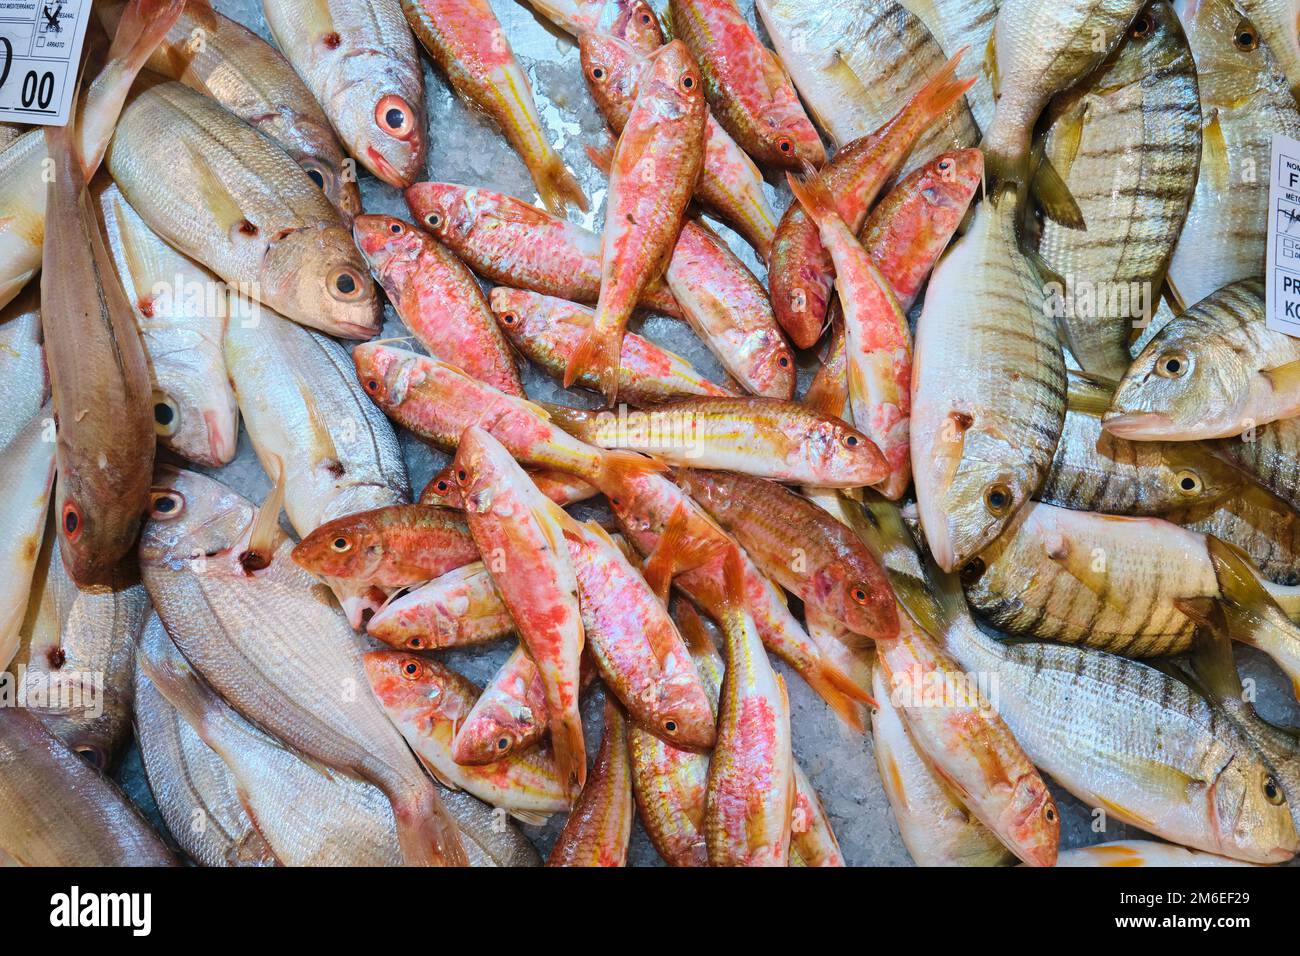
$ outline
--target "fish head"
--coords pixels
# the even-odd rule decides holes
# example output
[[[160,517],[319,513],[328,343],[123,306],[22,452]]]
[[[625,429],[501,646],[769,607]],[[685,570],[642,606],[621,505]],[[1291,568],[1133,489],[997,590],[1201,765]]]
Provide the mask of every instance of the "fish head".
[[[141,566],[165,566],[174,569],[234,555],[245,543],[256,513],[254,504],[214,479],[197,473],[162,465],[155,472],[149,510],[141,536],[139,554]]]
[[[1211,503],[1242,490],[1249,482],[1242,472],[1210,452],[1198,442],[1167,442],[1160,445],[1162,468],[1151,469],[1152,476],[1159,486],[1154,496],[1159,500],[1174,504],[1192,506]]]
[[[1238,10],[1238,5],[1230,0],[1187,0],[1180,9],[1178,19],[1194,54],[1203,106],[1208,108],[1237,106],[1253,96],[1263,81],[1263,76],[1279,71],[1255,24]]]
[[[828,595],[832,615],[841,623],[855,633],[879,640],[887,640],[898,636],[899,624],[896,600],[883,570],[869,555],[850,553],[828,564],[820,571],[827,578],[820,588]]]
[[[658,49],[649,57],[648,69],[643,71],[638,88],[637,103],[653,103],[659,121],[673,123],[690,121],[704,110],[704,94],[700,71],[684,42],[676,39]]]
[[[535,741],[546,720],[546,715],[537,713],[526,703],[526,695],[521,691],[518,696],[501,692],[489,693],[480,698],[469,717],[457,732],[453,744],[453,758],[459,763],[474,765],[495,762],[506,758],[521,746]]]
[[[110,580],[123,542],[135,539],[145,502],[134,505],[121,499],[121,490],[113,480],[115,469],[99,467],[95,462],[82,462],[76,454],[60,454],[54,490],[54,501],[57,520],[59,550],[65,570],[81,586],[106,583]]]
[[[944,231],[954,228],[964,216],[983,178],[984,166],[983,152],[976,148],[945,152],[931,160],[918,170],[916,185],[927,212],[926,223],[942,222]]]
[[[862,487],[880,482],[889,475],[889,468],[878,447],[863,433],[837,418],[825,417],[808,428],[799,428],[788,434],[790,447],[788,455],[805,457],[808,467],[818,474],[822,483],[829,487]]]
[[[569,304],[529,291],[496,286],[491,290],[489,298],[490,306],[498,322],[509,337],[527,336],[530,330],[544,331],[551,323],[552,317],[562,318],[561,309]]]
[[[339,222],[294,230],[271,244],[264,260],[259,278],[269,301],[283,304],[281,310],[290,318],[310,317],[312,323],[341,338],[369,339],[379,331],[382,319],[382,301],[367,273],[366,262],[356,247],[348,230]]]
[[[1055,865],[1060,841],[1060,814],[1046,784],[1036,771],[1023,775],[1018,779],[1003,809],[1003,832],[1007,833],[1014,843],[1015,853],[1030,865],[1048,867]]]
[[[457,509],[463,508],[463,499],[454,478],[454,467],[449,465],[431,478],[420,495],[417,503]]]
[[[646,56],[626,41],[606,33],[583,33],[579,40],[581,66],[590,91],[603,115],[625,113],[636,97],[637,85],[646,62]]]
[[[461,437],[453,464],[455,480],[461,492],[466,513],[483,513],[490,507],[494,496],[505,475],[513,473],[519,467],[503,446],[484,429],[476,426],[466,430]]]
[[[1283,787],[1265,763],[1243,740],[1240,748],[1230,759],[1206,790],[1209,817],[1218,829],[1216,835],[1224,855],[1271,863],[1289,861],[1300,849],[1300,842]]]
[[[418,60],[414,61],[415,68],[407,74],[399,58],[368,55],[359,51],[344,60],[330,116],[352,156],[388,185],[403,189],[411,185],[423,171],[426,155],[423,83]]]
[[[352,356],[359,382],[366,393],[381,409],[391,409],[400,405],[405,397],[406,384],[420,358],[416,353],[379,343],[363,343],[353,347]]]
[[[471,684],[433,659],[393,650],[376,650],[363,654],[363,664],[372,693],[394,719],[429,734],[445,723],[458,723],[467,716],[476,696]]]
[[[607,32],[627,43],[642,54],[651,52],[663,45],[666,40],[658,19],[651,5],[645,0],[615,0],[616,12],[612,23]]]
[[[395,271],[414,262],[429,240],[423,232],[410,224],[394,216],[366,214],[355,217],[352,229],[354,242],[366,259],[372,273],[392,298],[394,284],[387,280]]]
[[[293,560],[306,570],[322,577],[356,580],[370,577],[376,570],[383,556],[383,537],[371,516],[363,512],[329,521],[318,527],[299,542],[292,551]]]
[[[1145,348],[1122,379],[1103,418],[1103,427],[1117,437],[1134,440],[1189,440],[1211,433],[1246,432],[1253,424],[1243,419],[1236,405],[1225,397],[1250,395],[1252,374],[1237,351],[1219,336],[1198,333],[1195,322],[1172,321]]]
[[[647,706],[649,717],[646,721],[646,728],[660,738],[680,749],[702,751],[712,747],[716,740],[716,723],[713,712],[693,660],[677,661],[670,658],[665,663],[661,678],[641,696],[641,703]]]
[[[792,398],[796,386],[797,372],[796,360],[790,345],[783,334],[774,326],[754,330],[746,336],[741,348],[737,350],[736,359],[743,367],[754,388],[762,395],[785,399]]]
[[[1106,86],[1112,88],[1125,87],[1143,81],[1151,71],[1169,69],[1190,56],[1183,28],[1171,2],[1154,2],[1146,5],[1129,27],[1126,39],[1111,57],[1111,62],[1106,68]]]
[[[187,361],[191,356],[197,360],[196,350],[187,350],[170,357],[180,360],[164,366],[162,362],[154,361],[154,370],[157,381],[152,397],[155,433],[161,441],[196,463],[210,467],[222,467],[235,457],[238,434],[239,410],[227,381],[224,361],[215,371],[207,361]]]
[[[455,248],[463,244],[476,224],[485,202],[491,203],[480,191],[456,184],[439,182],[420,182],[405,190],[405,198],[414,216],[421,226],[441,241]]]
[[[940,429],[930,461],[917,461],[918,511],[927,542],[937,563],[947,572],[955,571],[999,537],[1038,487],[1037,474],[1020,449],[1013,448],[999,436],[970,427],[974,424],[971,414],[954,410]]]

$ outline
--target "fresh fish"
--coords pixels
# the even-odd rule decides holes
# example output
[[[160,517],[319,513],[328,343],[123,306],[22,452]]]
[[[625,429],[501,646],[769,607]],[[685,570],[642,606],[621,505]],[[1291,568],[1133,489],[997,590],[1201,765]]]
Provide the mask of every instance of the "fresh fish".
[[[420,182],[406,190],[405,199],[418,222],[452,250],[478,274],[496,284],[519,288],[586,304],[596,304],[601,286],[601,236],[513,197],[479,188],[436,182]],[[666,285],[654,278],[641,295],[638,306],[674,316],[683,314]]]
[[[379,786],[393,806],[402,857],[407,864],[463,864],[466,858],[454,822],[442,807],[437,793],[373,698],[366,694],[361,652],[344,618],[334,609],[325,591],[291,561],[292,543],[276,523],[284,486],[281,482],[261,509],[211,479],[189,472],[161,469],[157,476],[150,515],[140,545],[141,570],[152,601],[173,640],[206,681],[245,717],[315,761]]]
[[[408,187],[423,171],[426,152],[422,69],[412,36],[398,0],[264,0],[261,7],[272,36],[320,104],[351,155],[385,183],[400,188]]]
[[[959,72],[961,79],[974,77],[977,82],[965,94],[973,118],[981,132],[989,127],[994,112],[995,102],[992,67],[986,55],[989,48],[1001,0],[900,0],[900,4],[924,23],[948,57],[960,50],[968,47],[970,51]]]
[[[908,100],[943,65],[947,56],[924,22],[895,0],[852,0],[831,4],[799,0],[757,0],[755,7],[793,81],[819,125],[839,147],[868,134],[889,120],[898,103]],[[973,147],[978,143],[980,131],[963,97],[948,105],[939,121],[917,141],[906,169],[928,160],[940,151]]]
[[[478,426],[466,429],[456,454],[457,481],[463,489],[468,527],[518,628],[520,638],[539,668],[545,688],[555,758],[563,789],[575,798],[586,779],[586,763],[581,716],[578,709],[579,661],[584,645],[584,628],[579,609],[577,580],[563,537],[563,524],[571,520],[557,505],[542,496],[503,446]]]
[[[948,782],[943,779],[920,752],[898,709],[894,704],[882,668],[874,668],[873,695],[877,702],[872,718],[874,752],[882,784],[889,801],[904,844],[917,866],[1002,866],[1016,859],[999,838],[970,812]]]
[[[700,68],[708,103],[718,121],[755,161],[797,169],[804,161],[820,166],[827,158],[821,140],[805,112],[780,59],[760,43],[758,37],[733,0],[672,0],[669,6],[673,31],[684,41]]]
[[[835,201],[823,182],[811,175],[804,184],[786,174],[797,200],[819,227],[823,245],[832,256],[845,331],[846,378],[853,419],[880,450],[890,471],[877,488],[888,499],[900,498],[911,483],[909,424],[912,371],[912,339],[907,317],[890,284],[867,251],[836,212]]]
[[[179,81],[214,100],[277,143],[311,178],[346,219],[362,211],[355,175],[350,175],[350,163],[321,106],[281,53],[246,26],[214,10],[206,0],[187,0],[180,16],[146,63],[151,72]],[[105,26],[115,26],[121,11],[110,4],[95,7]]]
[[[1226,439],[1212,443],[1216,453],[1241,468],[1281,498],[1289,502],[1300,502],[1300,418],[1292,418],[1263,425],[1247,432],[1239,439]]]
[[[633,789],[639,818],[657,852],[670,866],[701,867],[709,865],[703,828],[710,757],[706,754],[677,748],[649,731],[633,725],[628,733]],[[673,607],[673,614],[686,641],[712,709],[716,712],[723,679],[724,663],[702,621],[691,605],[678,600]]]
[[[799,598],[809,611],[838,622],[856,635],[883,641],[897,637],[899,623],[894,598],[879,562],[849,529],[810,501],[777,483],[727,472],[685,470],[678,474],[679,484],[728,532],[733,535],[764,573]]]
[[[1300,415],[1300,341],[1266,327],[1264,281],[1256,279],[1231,284],[1170,321],[1147,345],[1124,376],[1102,421],[1107,431],[1122,438],[1141,440],[1184,440],[1240,436],[1263,424]]]
[[[0,382],[4,382],[5,401],[0,409],[0,449],[7,447],[49,400],[50,389],[42,341],[39,302],[39,283],[32,282],[20,296],[0,311]]]
[[[1261,41],[1255,24],[1241,14],[1234,0],[1177,0],[1176,5],[1196,62],[1202,115],[1202,155],[1195,196],[1170,264],[1167,278],[1176,312],[1182,312],[1234,282],[1264,275],[1266,257],[1269,174],[1274,134],[1300,139],[1300,111],[1270,48]]]
[[[626,865],[633,814],[632,780],[628,744],[629,723],[616,700],[607,695],[604,708],[604,733],[588,780],[547,860],[547,867],[621,867]]]
[[[836,211],[854,233],[862,227],[876,198],[897,172],[919,136],[961,96],[969,81],[958,81],[955,71],[960,58],[954,58],[932,75],[893,118],[873,132],[843,146],[823,171],[822,180],[836,200]],[[829,253],[822,244],[818,228],[798,203],[792,203],[783,215],[774,243],[769,265],[769,282],[775,316],[797,347],[806,348],[815,343],[824,329],[834,278],[834,267]]]
[[[105,581],[114,566],[132,546],[147,502],[155,442],[148,365],[133,313],[92,212],[71,128],[46,127],[45,137],[53,164],[49,179],[48,214],[41,280],[41,317],[57,432],[56,459],[59,476],[54,501],[62,558],[74,580],[84,585]]]
[[[17,707],[1,707],[0,712],[0,858],[7,863],[26,866],[171,866],[175,863],[172,854],[116,786],[47,731],[35,716]]]
[[[437,360],[379,343],[355,347],[352,357],[363,389],[389,417],[427,441],[449,451],[455,450],[466,428],[484,427],[521,462],[547,468],[564,470],[599,485],[626,471],[662,469],[655,462],[631,452],[613,452],[594,447],[576,439],[549,421],[543,409],[527,400],[503,393]]]
[[[846,865],[836,837],[831,827],[829,819],[818,795],[799,764],[794,762],[796,797],[792,814],[791,837],[791,865],[798,865],[818,867],[842,867]]]
[[[583,480],[562,471],[533,469],[528,472],[541,492],[562,507],[592,498],[600,493],[596,488]],[[430,480],[421,493],[419,503],[457,509],[463,508],[462,494],[455,483],[453,466],[449,465]]]
[[[414,33],[449,80],[452,87],[463,100],[492,118],[523,160],[547,209],[562,217],[568,204],[587,211],[589,203],[579,184],[550,143],[534,102],[532,89],[488,0],[402,0],[402,9]]]
[[[470,375],[511,395],[524,395],[515,360],[495,321],[481,287],[467,267],[450,251],[427,234],[396,217],[366,215],[356,218],[352,232],[374,275],[407,328],[428,351]]]
[[[725,639],[727,664],[720,701],[717,743],[710,762],[704,827],[710,866],[784,866],[788,864],[792,813],[796,796],[790,726],[790,707],[783,680],[772,670],[745,601],[744,571],[738,550],[732,548],[725,559],[726,602],[720,623]]]
[[[446,510],[418,504],[414,505],[393,505],[336,518],[317,527],[293,548],[293,560],[307,570],[326,579],[343,578],[384,587],[397,588],[430,581],[477,560],[479,556],[462,517]]]
[[[684,224],[665,273],[666,281],[688,324],[728,372],[745,389],[755,395],[786,400],[793,398],[797,374],[794,355],[774,316],[766,289],[718,235],[701,223],[688,219]]]
[[[248,818],[278,861],[287,866],[399,866],[402,861],[391,805],[378,787],[311,762],[244,719],[201,678],[177,648],[157,618],[152,618],[139,647],[139,675],[171,706],[196,736],[222,760]]]
[[[999,539],[961,568],[970,604],[995,626],[1015,635],[1089,645],[1129,657],[1149,657],[1181,652],[1191,645],[1194,623],[1179,607],[1185,601],[1220,595],[1205,536],[1157,518],[1123,518],[1032,503],[1025,506]],[[1300,613],[1300,588],[1268,587],[1294,612]]]
[[[929,545],[941,567],[950,570],[960,566],[995,539],[1042,484],[1063,427],[1067,392],[1063,358],[1054,322],[1042,306],[1042,290],[1030,265],[1018,249],[1013,203],[982,203],[969,232],[954,246],[933,273],[916,331],[911,425],[912,459],[919,513]]]
[[[342,217],[308,175],[275,144],[210,99],[176,82],[163,82],[137,93],[123,112],[107,157],[108,167],[125,198],[155,232],[176,249],[205,266],[243,294],[293,320],[345,338],[370,338],[380,327],[381,302]],[[159,142],[175,143],[165,154],[156,149]],[[256,311],[243,321],[256,322]]]
[[[456,730],[452,745],[452,757],[458,765],[490,764],[533,747],[541,741],[549,725],[549,714],[546,702],[546,689],[539,670],[523,645],[519,645],[488,683]]]
[[[55,470],[55,444],[52,440],[52,410],[47,403],[7,445],[0,455],[0,499],[4,502],[3,519],[0,523],[0,580],[3,584],[0,612],[0,665],[7,667],[18,651],[24,615],[34,590],[33,579],[47,526],[46,517]]]
[[[1000,715],[997,700],[990,700],[971,674],[963,674],[958,663],[904,615],[905,625],[897,640],[878,645],[878,666],[889,687],[891,703],[897,706],[911,733],[911,738],[942,779],[951,785],[967,808],[1024,862],[1037,866],[1054,866],[1060,837],[1060,814],[1046,785]]]
[[[279,468],[284,470],[286,514],[300,536],[308,535],[320,525],[340,516],[410,501],[411,490],[396,435],[387,419],[365,398],[346,351],[334,341],[262,309],[256,324],[233,321],[228,326],[224,349],[230,378],[239,400],[245,427],[266,473],[274,478]],[[376,611],[387,595],[367,583],[329,582],[354,628],[360,627],[367,612]]]
[[[182,10],[182,0],[132,0],[122,18],[105,64],[76,103],[69,123],[84,179],[91,180],[107,148],[127,94],[141,68]],[[41,268],[47,206],[50,155],[42,126],[28,129],[0,153],[0,308],[10,302]]]
[[[670,581],[715,620],[720,620],[726,608],[723,556],[732,541],[682,489],[661,475],[632,475],[606,490],[611,508],[629,542],[646,558],[642,573],[658,594],[665,595]],[[741,552],[748,607],[764,645],[793,668],[852,730],[865,731],[859,704],[869,699],[869,692],[810,636],[791,612],[781,591]]]
[[[117,566],[106,583],[79,588],[68,575],[57,553],[56,536],[47,532],[32,584],[32,595],[24,628],[23,647],[13,662],[18,687],[25,688],[30,702],[47,693],[47,706],[31,708],[53,734],[99,769],[105,772],[128,737],[132,707],[132,669],[136,641],[149,609],[149,600],[133,561],[126,559]]]
[[[626,41],[642,53],[649,53],[663,44],[664,35],[653,9],[645,0],[538,0],[528,5],[574,37],[589,33],[605,34]]]
[[[101,176],[90,188],[119,279],[138,325],[150,372],[154,429],[161,443],[189,460],[214,468],[227,464],[236,456],[239,407],[228,377],[223,352],[223,341],[231,304],[225,286],[212,273],[170,247],[144,223],[111,181]]]
[[[514,623],[482,562],[474,562],[455,569],[386,603],[367,623],[366,633],[394,647],[417,650],[470,646],[498,639],[514,631]]]
[[[1087,231],[1056,222],[1050,207],[1043,221],[1038,253],[1062,285],[1057,291],[1071,351],[1083,368],[1097,375],[1119,378],[1130,364],[1128,343],[1153,314],[1165,272],[1194,194],[1201,154],[1201,116],[1195,65],[1180,23],[1169,2],[1151,2],[1129,26],[1127,39],[1087,82],[1057,98],[1047,111],[1049,124],[1038,181],[1040,199],[1049,204],[1053,197],[1044,183],[1049,171],[1063,182],[1078,208]]]
[[[168,830],[185,854],[199,866],[275,866],[278,862],[272,850],[250,820],[241,803],[236,782],[223,760],[205,744],[185,718],[170,704],[138,666],[138,657],[134,680],[135,690],[134,718],[137,738],[150,791]],[[156,616],[151,616],[146,633],[163,630]]]
[[[1146,0],[1062,0],[1045,5],[1041,0],[1002,0],[993,36],[992,67],[995,80],[996,110],[982,142],[990,182],[997,188],[991,194],[995,203],[1002,197],[1000,187],[1005,183],[1028,185],[1032,130],[1050,99],[1093,72],[1124,39],[1131,24],[1146,4]]]
[[[1144,664],[1094,649],[1048,644],[1005,644],[983,635],[965,608],[955,579],[935,577],[930,589],[904,568],[892,576],[901,601],[936,636],[964,670],[998,680],[998,710],[1033,763],[1089,807],[1101,809],[1109,817],[1188,847],[1254,862],[1282,862],[1300,850],[1300,838],[1266,765],[1249,744],[1211,705],[1180,680]],[[917,558],[909,543],[899,546],[907,534],[895,512],[890,551],[915,565]]]
[[[0,122],[0,152],[2,152],[26,132],[30,130],[30,126],[26,124],[4,122]]]
[[[644,412],[593,412],[552,405],[544,406],[554,421],[583,440],[601,447],[630,449],[650,453],[667,462],[684,467],[731,470],[779,481],[826,487],[863,487],[884,479],[888,469],[877,447],[863,434],[837,418],[829,418],[795,403],[763,398],[705,397],[673,401]]]
[[[1245,862],[1156,841],[1130,840],[1103,843],[1062,851],[1058,857],[1056,866],[1061,867],[1216,867],[1239,867],[1253,865]]]
[[[973,149],[940,154],[908,175],[875,206],[858,237],[906,314],[912,307],[939,258],[959,226],[982,179],[983,157],[979,150]],[[803,403],[828,415],[837,415],[852,423],[853,415],[849,400],[848,355],[842,305],[837,298],[831,302],[827,316],[832,330],[825,358],[803,398]],[[910,401],[910,380],[907,386]]]
[[[703,164],[695,192],[696,200],[728,222],[753,246],[761,259],[766,259],[776,229],[776,217],[764,192],[762,175],[753,162],[710,113],[706,115]],[[635,102],[639,82],[648,62],[647,55],[625,41],[602,33],[584,33],[578,38],[584,76],[593,98],[616,135],[624,128]]]
[[[682,227],[682,221],[702,168],[706,107],[700,73],[683,43],[674,40],[651,55],[638,87],[636,100],[616,145],[611,166],[604,228],[601,243],[601,287],[592,325],[570,359],[563,379],[566,388],[583,373],[597,375],[604,397],[612,404],[617,396],[622,341],[626,325],[645,289],[665,268]]]
[[[457,726],[470,712],[480,691],[472,683],[436,661],[391,650],[369,651],[365,656],[366,672],[374,695],[425,766],[446,787],[463,790],[530,823],[540,823],[551,814],[568,808],[564,779],[548,748],[513,752],[494,763],[477,766],[461,766],[452,759],[452,740]]]
[[[491,308],[503,332],[521,353],[554,376],[562,376],[567,363],[593,321],[595,312],[589,307],[528,291],[497,287],[490,294]],[[620,394],[625,400],[640,404],[650,404],[688,395],[735,395],[732,389],[710,382],[685,359],[630,331],[624,336],[619,370]],[[593,389],[599,386],[598,377],[585,373],[576,383]]]
[[[713,718],[701,681],[685,645],[664,604],[608,535],[595,523],[580,524],[571,519],[564,523],[563,534],[578,585],[582,619],[588,647],[608,691],[615,696],[635,723],[684,748],[707,748],[715,742],[715,730]]]
[[[1108,408],[1114,384],[1070,374],[1068,407],[1064,427],[1051,468],[1036,499],[1065,508],[1130,516],[1164,516],[1189,507],[1201,509],[1244,489],[1246,477],[1198,443],[1169,441],[1131,441],[1114,436],[1102,427],[1101,414]]]
[[[1294,0],[1237,0],[1236,5],[1257,29],[1262,44],[1267,45],[1288,81],[1293,95],[1300,94],[1300,9]]]
[[[1166,517],[1175,524],[1205,535],[1211,535],[1242,550],[1265,581],[1288,586],[1300,584],[1300,514],[1292,504],[1281,500],[1263,488],[1247,480],[1237,493],[1212,502],[1193,503],[1169,513]]]

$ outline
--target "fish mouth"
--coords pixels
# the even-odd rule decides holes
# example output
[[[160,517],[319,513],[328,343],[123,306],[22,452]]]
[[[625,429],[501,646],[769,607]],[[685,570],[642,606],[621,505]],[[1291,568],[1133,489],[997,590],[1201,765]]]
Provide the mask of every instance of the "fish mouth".
[[[387,160],[373,147],[367,146],[366,155],[377,177],[392,186],[404,190],[413,185],[414,180],[400,171]]]
[[[1156,412],[1108,412],[1103,418],[1103,428],[1117,437],[1129,439],[1160,438],[1168,437],[1174,426],[1173,420],[1168,414]]]
[[[234,457],[236,452],[237,436],[229,433],[222,415],[218,412],[213,410],[206,410],[203,414],[209,441],[209,450],[213,467],[220,467],[230,462]]]

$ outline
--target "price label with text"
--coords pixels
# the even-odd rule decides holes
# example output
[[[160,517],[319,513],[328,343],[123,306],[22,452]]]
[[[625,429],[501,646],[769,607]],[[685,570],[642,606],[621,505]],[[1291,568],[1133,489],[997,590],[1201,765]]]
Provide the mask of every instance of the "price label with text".
[[[80,55],[91,8],[91,0],[0,0],[0,122],[66,126],[76,85]]]

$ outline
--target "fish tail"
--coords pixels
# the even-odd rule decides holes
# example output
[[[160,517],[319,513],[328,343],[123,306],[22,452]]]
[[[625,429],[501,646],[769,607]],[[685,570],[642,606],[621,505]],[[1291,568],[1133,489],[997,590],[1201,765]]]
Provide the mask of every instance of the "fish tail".
[[[811,165],[805,162],[803,168],[804,179],[800,181],[790,172],[786,173],[787,181],[796,199],[810,218],[821,228],[831,225],[839,216],[833,199],[828,188]]]
[[[859,733],[865,733],[866,728],[863,718],[861,703],[876,707],[876,701],[846,674],[823,658],[819,658],[801,672],[807,683],[845,724]]]
[[[689,526],[689,514],[685,502],[677,503],[652,553],[646,560],[643,567],[643,577],[660,599],[666,601],[673,577],[677,574],[698,567],[717,555],[724,545],[716,539],[691,538],[687,533]]]
[[[572,354],[566,366],[563,382],[565,388],[569,388],[583,375],[594,375],[598,380],[600,390],[612,407],[617,398],[621,360],[622,330],[620,326],[603,323],[598,320],[592,323],[582,341]]]
[[[125,9],[110,47],[109,59],[123,61],[128,71],[135,72],[142,68],[157,47],[179,18],[185,6],[185,0],[132,0]]]
[[[392,798],[398,840],[405,866],[468,866],[468,859],[462,844],[458,826],[446,810],[431,781],[426,779],[423,786],[411,794],[400,799]]]
[[[981,146],[985,160],[985,187],[987,196],[996,206],[1004,193],[1010,187],[1018,193],[1027,190],[1029,183],[1031,144],[1029,140],[1030,131],[1024,128],[1014,129],[1007,123],[999,124],[996,114]]]
[[[745,566],[738,546],[732,543],[728,548],[724,561],[724,604],[728,612],[732,614],[747,613]]]
[[[963,56],[969,48],[963,47],[954,54],[912,97],[904,108],[904,112],[913,115],[927,127],[955,105],[976,82],[976,76],[962,79],[957,76],[956,70]]]
[[[584,212],[589,210],[589,202],[577,180],[564,164],[559,155],[550,152],[542,162],[531,169],[534,181],[544,205],[554,216],[565,217],[568,205],[575,205]]]
[[[551,722],[552,747],[557,768],[571,800],[575,800],[585,784],[587,775],[586,751],[580,718],[576,715],[564,716]]]

